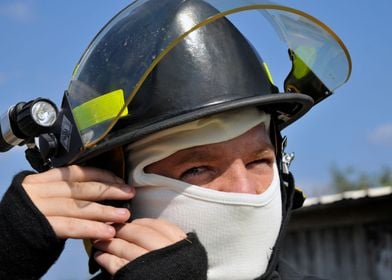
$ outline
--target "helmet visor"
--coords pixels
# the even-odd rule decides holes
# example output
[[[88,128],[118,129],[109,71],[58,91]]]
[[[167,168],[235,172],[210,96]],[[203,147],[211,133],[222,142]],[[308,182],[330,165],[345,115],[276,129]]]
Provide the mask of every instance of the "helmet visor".
[[[107,43],[114,33],[119,34],[127,23],[138,16],[149,11],[142,6],[149,0],[139,0],[128,6],[112,19],[97,35],[88,47],[75,68],[67,94],[74,118],[80,132],[85,148],[92,147],[106,136],[121,117],[128,116],[132,117],[132,112],[128,112],[128,106],[131,102],[146,79],[160,61],[183,40],[192,40],[192,36],[197,36],[196,30],[214,22],[223,17],[247,11],[258,11],[251,14],[266,18],[278,35],[287,46],[292,62],[292,69],[285,82],[285,90],[289,92],[299,92],[310,95],[317,102],[332,92],[347,81],[351,72],[351,61],[348,51],[336,34],[325,25],[310,15],[294,9],[263,0],[233,0],[229,1],[215,0],[203,0],[216,9],[216,13],[203,18],[199,16],[198,21],[191,20],[192,14],[185,15],[182,19],[182,29],[179,36],[173,36],[168,25],[149,24],[136,39],[132,33],[121,32],[126,36],[115,38],[116,42],[109,47]],[[110,68],[123,67],[127,86],[117,83],[105,88],[97,87],[101,67]],[[122,59],[123,65],[119,67],[114,58],[115,54],[125,49],[132,49],[132,61],[127,61],[127,56]],[[98,52],[100,60],[99,65],[92,62]],[[154,20],[154,15],[142,17]],[[312,88],[308,87],[313,81],[317,81]],[[140,24],[136,20],[133,24]]]

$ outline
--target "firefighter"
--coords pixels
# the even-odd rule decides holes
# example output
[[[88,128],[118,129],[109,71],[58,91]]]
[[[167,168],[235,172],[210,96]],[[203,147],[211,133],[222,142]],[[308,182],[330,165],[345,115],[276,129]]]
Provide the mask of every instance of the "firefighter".
[[[52,153],[54,164],[63,156],[68,162],[41,173],[25,172],[16,175],[0,205],[1,263],[0,276],[6,278],[28,279],[41,277],[59,257],[68,238],[85,239],[90,256],[90,272],[100,270],[99,279],[304,279],[279,257],[280,245],[292,209],[302,205],[303,195],[295,189],[280,131],[297,120],[349,78],[351,64],[349,56],[343,44],[333,32],[314,18],[296,10],[262,1],[250,5],[245,1],[224,2],[230,7],[219,6],[222,1],[184,0],[137,1],[123,10],[106,25],[89,46],[77,65],[65,97],[65,104],[72,114],[62,116],[61,128],[78,129],[79,143],[71,137],[62,137],[58,140],[67,153]],[[288,45],[292,68],[286,79],[283,92],[274,84],[268,67],[250,41],[224,16],[237,10],[261,9],[281,33]]]

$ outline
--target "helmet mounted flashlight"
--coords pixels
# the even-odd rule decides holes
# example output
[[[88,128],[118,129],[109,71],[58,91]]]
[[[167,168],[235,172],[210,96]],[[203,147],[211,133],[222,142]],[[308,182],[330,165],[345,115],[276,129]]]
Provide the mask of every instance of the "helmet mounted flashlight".
[[[6,113],[0,118],[0,152],[6,152],[16,145],[20,145],[34,141],[34,138],[50,130],[51,126],[57,121],[58,110],[55,104],[50,100],[42,98],[38,98],[28,102],[20,102],[15,105],[10,107]]]

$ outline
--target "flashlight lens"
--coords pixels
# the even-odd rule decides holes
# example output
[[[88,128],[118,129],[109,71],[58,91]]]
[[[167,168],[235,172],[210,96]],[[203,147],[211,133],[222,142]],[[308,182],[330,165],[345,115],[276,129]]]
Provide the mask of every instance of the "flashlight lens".
[[[31,110],[31,114],[35,122],[40,125],[46,127],[48,127],[54,124],[57,118],[57,111],[55,107],[51,104],[47,102],[43,101],[39,101],[33,105]]]

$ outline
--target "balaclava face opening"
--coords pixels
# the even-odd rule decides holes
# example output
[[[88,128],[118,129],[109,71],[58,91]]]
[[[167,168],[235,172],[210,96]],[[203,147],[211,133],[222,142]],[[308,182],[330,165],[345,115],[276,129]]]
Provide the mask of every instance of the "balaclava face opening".
[[[144,168],[150,164],[165,158],[180,150],[196,146],[222,142],[238,137],[259,124],[263,124],[268,131],[270,116],[255,108],[247,108],[234,111],[226,112],[162,131],[129,145],[126,149],[126,156],[127,166],[133,167],[128,170],[129,183],[137,187],[136,196],[132,202],[132,213],[134,218],[161,218],[169,221],[177,225],[186,232],[195,231],[207,251],[209,264],[208,279],[253,279],[262,275],[265,271],[279,232],[282,219],[282,208],[279,173],[275,162],[272,182],[266,191],[261,194],[228,193],[205,188],[156,174],[145,173]]]

